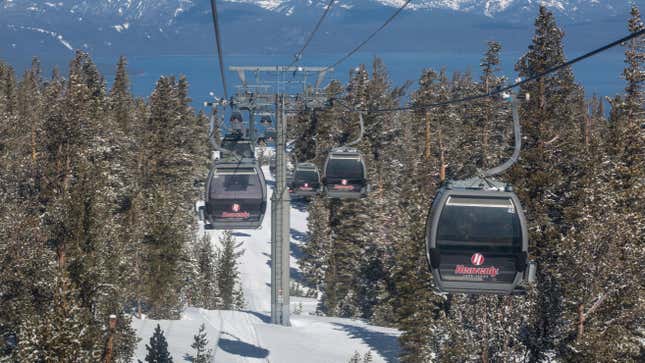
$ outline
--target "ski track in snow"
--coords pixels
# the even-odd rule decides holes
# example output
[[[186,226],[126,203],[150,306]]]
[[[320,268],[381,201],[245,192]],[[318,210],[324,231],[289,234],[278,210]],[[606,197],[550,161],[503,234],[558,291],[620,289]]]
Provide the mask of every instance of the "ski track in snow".
[[[371,349],[375,362],[397,362],[399,351],[398,340],[399,332],[395,329],[371,326],[361,321],[356,320],[308,315],[291,315],[291,327],[284,327],[270,324],[270,255],[271,251],[270,238],[271,209],[270,200],[273,190],[273,180],[267,167],[263,167],[268,186],[268,200],[267,211],[261,229],[233,231],[237,242],[243,242],[244,253],[239,260],[239,268],[247,311],[212,311],[190,307],[184,311],[180,320],[172,321],[165,320],[133,319],[133,326],[141,339],[136,349],[134,361],[145,358],[147,345],[157,323],[161,326],[168,341],[168,348],[175,362],[189,362],[194,351],[190,346],[201,324],[205,324],[209,342],[209,348],[213,350],[214,362],[324,363],[346,363],[355,351],[363,354]],[[302,243],[297,239],[307,233],[307,212],[291,208],[291,245]],[[315,311],[317,300],[291,296],[291,312],[302,302],[304,314]],[[218,246],[220,231],[204,231],[201,222],[198,234],[209,233],[214,246]],[[291,262],[292,271],[298,270],[297,262],[292,253]]]

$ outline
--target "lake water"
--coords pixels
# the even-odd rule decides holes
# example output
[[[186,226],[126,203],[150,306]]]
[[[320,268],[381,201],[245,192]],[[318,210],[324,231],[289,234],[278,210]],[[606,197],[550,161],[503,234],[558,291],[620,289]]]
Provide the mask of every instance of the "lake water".
[[[222,92],[217,60],[216,56],[181,56],[133,57],[127,58],[133,92],[139,96],[146,96],[150,94],[160,76],[185,74],[190,84],[190,95],[195,106],[201,108],[202,102],[208,99],[211,91],[221,97]],[[409,80],[413,81],[412,89],[416,88],[416,82],[425,68],[431,68],[438,70],[445,67],[449,74],[456,71],[463,72],[470,70],[475,77],[479,77],[480,54],[404,53],[383,53],[377,55],[384,61],[394,85],[400,85]],[[617,49],[584,61],[574,66],[574,71],[577,81],[583,85],[588,96],[595,93],[601,95],[612,95],[623,92],[625,82],[621,77],[624,66],[622,52]],[[247,55],[230,55],[225,57],[226,65],[248,66],[253,65],[281,65],[290,63],[291,58],[287,56]],[[376,54],[368,53],[358,53],[343,64],[331,74],[327,76],[326,82],[332,78],[344,81],[348,79],[349,70],[362,63],[370,65]],[[502,54],[502,73],[512,80],[517,78],[513,68],[521,53],[507,53]],[[325,66],[335,61],[340,55],[329,55],[307,56],[300,65],[308,66]],[[114,73],[113,63],[106,59],[100,59],[96,61],[110,83]],[[230,93],[239,82],[235,73],[227,72],[227,79]],[[253,75],[248,74],[249,83],[254,83]]]

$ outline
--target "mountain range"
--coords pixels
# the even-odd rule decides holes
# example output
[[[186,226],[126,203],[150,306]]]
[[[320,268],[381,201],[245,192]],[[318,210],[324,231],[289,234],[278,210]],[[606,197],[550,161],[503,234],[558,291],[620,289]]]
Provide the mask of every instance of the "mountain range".
[[[73,49],[84,49],[97,56],[187,54],[211,54],[215,51],[209,0],[0,0],[0,57],[20,62],[35,56],[42,58],[68,58]],[[530,39],[532,24],[540,4],[544,4],[556,14],[559,23],[567,32],[567,41],[574,47],[584,48],[624,34],[629,2],[622,0],[413,0],[392,24],[366,47],[364,51],[417,51],[460,52],[482,48],[486,40],[497,39],[510,49],[525,49]],[[225,50],[231,54],[292,54],[302,43],[329,1],[325,0],[218,0]],[[341,53],[350,48],[381,24],[404,0],[337,0],[324,24],[307,51],[313,53]]]

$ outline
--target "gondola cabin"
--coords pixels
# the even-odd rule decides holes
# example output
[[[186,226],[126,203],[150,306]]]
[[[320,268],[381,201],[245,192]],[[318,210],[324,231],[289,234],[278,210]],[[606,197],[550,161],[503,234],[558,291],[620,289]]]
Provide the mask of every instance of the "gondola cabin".
[[[316,195],[320,193],[322,184],[321,183],[319,171],[315,164],[311,163],[299,163],[296,167],[293,179],[289,186],[289,191],[295,196],[307,197]]]
[[[221,148],[223,152],[222,158],[226,158],[232,156],[233,154],[227,151],[233,152],[237,158],[248,158],[252,159],[255,157],[253,144],[249,139],[243,138],[238,134],[232,134],[230,135],[226,135],[221,144]]]
[[[238,111],[233,111],[229,120],[230,124],[233,125],[239,124],[243,124],[243,119],[242,114]]]
[[[263,115],[262,117],[261,115],[260,124],[261,124],[266,127],[267,127],[272,124],[272,122],[271,117],[267,115]]]
[[[519,286],[526,278],[528,261],[528,240],[527,223],[519,200],[508,185],[495,182],[489,182],[479,179],[471,179],[466,181],[452,182],[441,188],[435,198],[427,221],[426,242],[430,267],[437,286],[442,292],[480,294],[512,294],[521,293]]]
[[[275,143],[277,138],[277,131],[275,128],[271,127],[267,127],[264,132],[264,137],[268,144],[269,143]]]
[[[205,215],[208,227],[212,229],[256,229],[261,226],[266,209],[267,195],[265,180],[262,170],[253,159],[244,159],[240,162],[233,162],[219,161],[214,164],[208,178],[206,193]]]
[[[369,189],[366,166],[361,154],[356,149],[348,148],[338,148],[332,150],[327,159],[325,164],[323,182],[324,189],[328,197],[332,198],[355,199],[367,196]]]

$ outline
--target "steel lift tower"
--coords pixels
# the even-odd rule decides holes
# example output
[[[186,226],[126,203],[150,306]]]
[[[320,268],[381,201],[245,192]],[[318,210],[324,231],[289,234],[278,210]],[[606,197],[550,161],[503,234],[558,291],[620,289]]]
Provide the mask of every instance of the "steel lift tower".
[[[320,91],[325,75],[334,70],[326,67],[249,66],[241,67],[233,66],[228,69],[237,73],[241,82],[237,94],[233,97],[232,104],[237,104],[240,108],[249,110],[251,117],[258,111],[267,111],[272,101],[275,112],[276,127],[276,181],[272,197],[271,220],[271,315],[272,323],[290,327],[290,296],[289,292],[290,284],[290,198],[287,186],[287,170],[288,156],[286,151],[287,137],[287,121],[286,112],[300,105],[317,108],[324,104],[328,97]],[[247,84],[247,71],[255,75],[255,84]],[[309,87],[307,80],[309,75],[315,75],[315,83]],[[255,137],[254,120],[250,120],[250,131]]]

